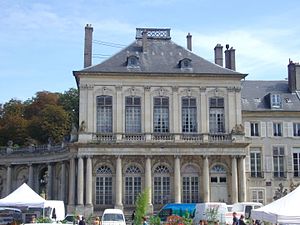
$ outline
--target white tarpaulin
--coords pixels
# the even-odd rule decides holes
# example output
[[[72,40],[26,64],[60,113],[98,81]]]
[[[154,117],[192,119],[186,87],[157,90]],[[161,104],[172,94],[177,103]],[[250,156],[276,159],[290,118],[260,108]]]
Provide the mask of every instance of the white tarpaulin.
[[[10,194],[4,198],[0,199],[0,206],[20,207],[33,207],[44,208],[44,204],[46,200],[40,196],[34,191],[25,183],[20,186],[20,187]]]
[[[295,190],[283,197],[261,208],[252,210],[251,214],[251,218],[254,219],[263,221],[267,221],[272,223],[291,224],[300,224],[300,212],[299,208],[300,196],[300,186],[295,189]]]

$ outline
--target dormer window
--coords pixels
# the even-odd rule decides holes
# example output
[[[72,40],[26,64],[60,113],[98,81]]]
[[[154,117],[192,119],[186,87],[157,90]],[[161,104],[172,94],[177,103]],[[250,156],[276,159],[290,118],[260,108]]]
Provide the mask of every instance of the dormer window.
[[[282,108],[282,102],[280,94],[270,94],[270,98],[271,108]]]
[[[139,65],[139,60],[137,56],[132,55],[131,57],[130,55],[127,59],[127,67],[138,67]]]
[[[183,58],[185,59],[182,59],[179,63],[180,68],[183,69],[191,69],[192,67],[192,63],[191,65],[192,60],[188,58]]]

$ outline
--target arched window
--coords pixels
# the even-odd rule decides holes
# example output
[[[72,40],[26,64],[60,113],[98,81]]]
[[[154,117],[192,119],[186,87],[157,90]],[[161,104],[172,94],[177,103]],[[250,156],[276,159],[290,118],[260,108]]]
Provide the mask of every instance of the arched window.
[[[185,203],[195,203],[200,202],[199,199],[199,177],[198,172],[196,167],[192,165],[187,165],[184,169],[182,175],[182,202]]]
[[[138,195],[141,191],[141,171],[137,166],[133,165],[134,166],[130,166],[126,169],[125,176],[125,204],[131,205],[135,204],[135,201]]]
[[[112,169],[105,165],[103,165],[96,170],[96,194],[95,192],[96,201],[95,199],[96,204],[101,204],[108,205],[112,204]]]
[[[96,102],[97,108],[97,132],[102,133],[108,133],[112,132],[112,96],[103,95],[101,96],[97,96]]]
[[[154,173],[154,204],[165,204],[171,201],[170,196],[170,172],[168,168],[166,166],[162,165],[159,165],[155,168]]]

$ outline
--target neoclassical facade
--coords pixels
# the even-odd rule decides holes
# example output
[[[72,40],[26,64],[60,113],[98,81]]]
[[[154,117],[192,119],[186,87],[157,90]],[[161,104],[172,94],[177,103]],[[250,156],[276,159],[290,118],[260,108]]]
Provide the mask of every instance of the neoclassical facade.
[[[210,62],[192,53],[191,35],[187,35],[187,48],[182,47],[171,41],[170,29],[145,29],[137,28],[134,42],[110,58],[100,64],[92,65],[92,27],[88,24],[85,29],[85,46],[84,69],[73,72],[79,89],[80,97],[80,104],[78,138],[62,146],[47,146],[43,149],[36,148],[19,150],[3,149],[0,164],[0,193],[2,198],[19,186],[22,182],[26,182],[35,190],[49,199],[63,199],[69,212],[76,211],[86,215],[93,213],[98,214],[108,207],[122,208],[127,213],[133,209],[135,200],[139,193],[145,189],[149,190],[149,211],[156,211],[169,202],[183,203],[217,201],[229,203],[248,201],[270,202],[279,183],[283,183],[287,188],[290,182],[298,183],[300,173],[300,131],[300,108],[298,90],[299,65],[291,62],[289,66],[289,81],[271,82],[244,81],[246,75],[235,71],[235,50],[226,45],[225,56],[225,67],[223,67],[223,48],[219,43],[215,48],[215,63]]]

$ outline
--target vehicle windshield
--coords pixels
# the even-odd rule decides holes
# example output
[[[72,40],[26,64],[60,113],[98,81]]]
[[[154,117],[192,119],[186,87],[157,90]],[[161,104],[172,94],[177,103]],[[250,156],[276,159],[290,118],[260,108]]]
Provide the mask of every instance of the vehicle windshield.
[[[123,221],[124,219],[123,220],[123,215],[121,214],[111,213],[107,213],[103,215],[103,221]]]

